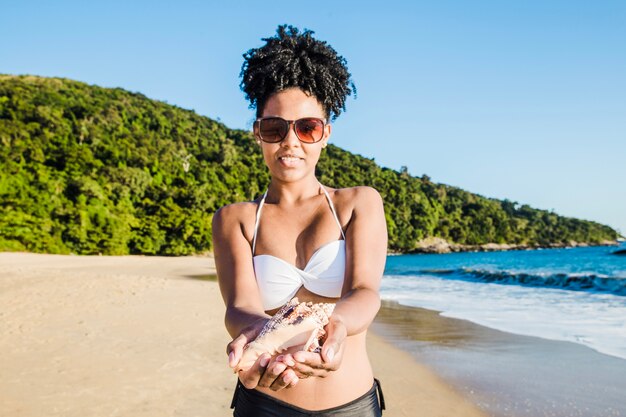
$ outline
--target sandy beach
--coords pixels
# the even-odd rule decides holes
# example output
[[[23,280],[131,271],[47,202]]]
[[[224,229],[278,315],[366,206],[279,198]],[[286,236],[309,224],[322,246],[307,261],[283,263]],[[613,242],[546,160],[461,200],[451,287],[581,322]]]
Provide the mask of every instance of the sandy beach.
[[[0,253],[0,416],[232,416],[229,408],[235,377],[226,365],[225,345],[230,339],[223,325],[224,308],[217,283],[213,279],[215,271],[212,257],[106,257]],[[368,347],[376,374],[382,383],[387,404],[386,416],[480,416],[478,409],[426,367],[418,363],[409,354],[394,347],[383,338],[370,333]]]

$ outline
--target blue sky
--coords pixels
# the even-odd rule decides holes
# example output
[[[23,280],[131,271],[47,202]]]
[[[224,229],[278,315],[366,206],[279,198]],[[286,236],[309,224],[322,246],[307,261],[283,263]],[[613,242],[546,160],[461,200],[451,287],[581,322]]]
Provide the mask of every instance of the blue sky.
[[[456,186],[485,196],[516,201],[561,214],[605,223],[626,234],[626,46],[626,1],[384,1],[255,2],[251,1],[163,1],[105,2],[0,0],[0,73],[59,76],[107,87],[121,87],[220,120],[230,127],[249,129],[253,116],[238,86],[243,52],[261,45],[261,38],[273,35],[278,24],[287,23],[314,30],[319,39],[326,40],[346,59],[359,93],[356,100],[348,99],[346,112],[336,121],[332,140],[336,145],[396,170],[405,165],[413,176],[429,175],[433,181]]]

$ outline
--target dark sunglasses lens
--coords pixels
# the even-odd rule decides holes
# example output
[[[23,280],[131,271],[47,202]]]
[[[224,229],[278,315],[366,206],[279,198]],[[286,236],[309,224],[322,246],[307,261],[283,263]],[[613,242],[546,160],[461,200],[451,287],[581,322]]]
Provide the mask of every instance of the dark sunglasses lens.
[[[324,131],[324,123],[321,119],[313,118],[304,118],[296,121],[295,124],[296,132],[299,138],[303,142],[312,143],[320,141],[322,139]]]
[[[270,118],[266,119],[261,119],[259,125],[259,131],[262,141],[273,143],[282,141],[285,138],[289,128],[289,124],[285,120],[278,118]]]

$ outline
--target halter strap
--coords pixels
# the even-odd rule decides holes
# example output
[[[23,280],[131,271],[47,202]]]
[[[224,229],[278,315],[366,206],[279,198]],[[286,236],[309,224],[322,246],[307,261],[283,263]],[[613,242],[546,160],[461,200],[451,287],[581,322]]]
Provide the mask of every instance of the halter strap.
[[[258,233],[259,222],[261,213],[267,194],[267,189],[266,191],[263,195],[256,213],[255,225],[254,232],[252,250],[252,256],[254,256],[256,244],[256,240]]]
[[[260,218],[267,194],[268,190],[264,193],[257,209],[255,223],[254,233],[252,245],[252,256],[254,256],[256,245],[256,241],[258,233],[259,223]],[[338,226],[342,237],[345,241],[345,235],[340,222],[333,203],[331,198],[327,190],[319,183],[321,189],[326,197],[332,212],[334,218]]]
[[[326,196],[330,207],[336,222],[338,226],[341,233],[343,239],[345,240],[345,235],[340,222],[333,203],[329,194],[325,188],[320,184],[320,187]]]

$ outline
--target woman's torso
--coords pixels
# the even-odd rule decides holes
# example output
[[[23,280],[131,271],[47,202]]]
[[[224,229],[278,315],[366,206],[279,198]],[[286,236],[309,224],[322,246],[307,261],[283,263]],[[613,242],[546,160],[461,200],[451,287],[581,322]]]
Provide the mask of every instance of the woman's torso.
[[[269,203],[262,198],[256,209],[254,233],[251,240],[255,273],[266,313],[272,314],[295,295],[302,301],[325,302],[337,302],[341,296],[347,259],[344,228],[351,216],[352,209],[348,201],[343,203],[340,190],[328,193],[320,184],[320,194],[299,207],[282,208],[278,205]],[[346,403],[362,395],[371,388],[373,376],[366,350],[365,332],[348,337],[344,340],[341,367],[324,378],[312,377],[300,380],[295,387],[274,392],[268,388],[257,387],[257,390],[302,408],[314,410],[329,408]]]

